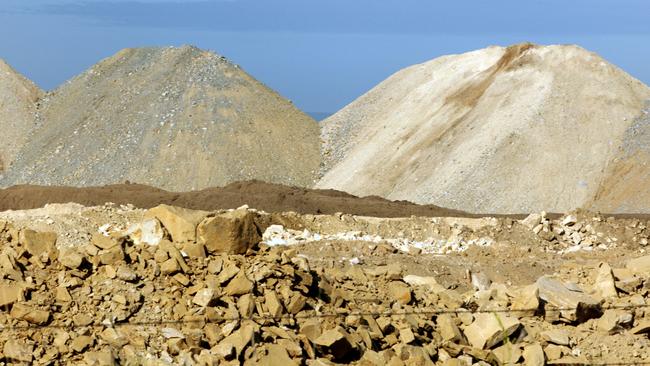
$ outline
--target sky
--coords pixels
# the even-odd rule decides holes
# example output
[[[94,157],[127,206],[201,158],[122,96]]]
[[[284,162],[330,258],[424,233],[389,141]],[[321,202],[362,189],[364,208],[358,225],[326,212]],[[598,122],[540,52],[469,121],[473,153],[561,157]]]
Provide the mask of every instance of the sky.
[[[507,45],[527,41],[542,44],[577,44],[597,53],[647,84],[650,78],[650,0],[447,0],[170,0],[0,0],[0,57],[43,88],[49,91],[104,58],[128,47],[181,45],[190,44],[224,55],[255,77],[294,102],[298,107],[307,112],[334,113],[398,70],[442,55],[465,52],[493,45]]]

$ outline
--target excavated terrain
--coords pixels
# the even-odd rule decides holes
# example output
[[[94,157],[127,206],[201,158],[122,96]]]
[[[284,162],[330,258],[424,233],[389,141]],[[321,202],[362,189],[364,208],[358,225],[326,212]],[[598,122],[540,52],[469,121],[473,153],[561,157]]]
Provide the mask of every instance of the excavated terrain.
[[[314,120],[294,107],[292,103],[259,82],[222,56],[189,46],[179,47],[126,49],[102,61],[40,99],[35,126],[30,132],[11,166],[0,181],[0,188],[23,183],[49,185],[84,186],[120,183],[126,180],[177,191],[185,191],[225,185],[235,181],[255,179],[304,187],[313,185],[317,177],[319,164],[319,128]],[[0,142],[10,141],[12,136],[2,134]]]
[[[357,195],[373,195],[425,204],[434,204],[470,212],[497,213],[518,213],[543,210],[561,212],[577,208],[620,213],[649,212],[650,202],[646,181],[650,173],[647,148],[649,144],[647,103],[650,99],[650,88],[600,57],[577,46],[541,46],[521,44],[508,47],[492,47],[459,55],[444,56],[400,71],[322,123],[323,153],[322,179],[315,187],[337,189]]]
[[[0,359],[12,364],[153,365],[331,365],[336,364],[389,365],[621,364],[650,362],[650,327],[649,298],[650,258],[647,254],[650,222],[644,218],[615,218],[579,211],[551,219],[542,212],[522,219],[442,217],[379,218],[347,214],[321,215],[260,211],[245,206],[231,210],[198,211],[162,205],[144,211],[133,206],[109,204],[91,207],[72,204],[53,204],[37,209],[0,212]]]

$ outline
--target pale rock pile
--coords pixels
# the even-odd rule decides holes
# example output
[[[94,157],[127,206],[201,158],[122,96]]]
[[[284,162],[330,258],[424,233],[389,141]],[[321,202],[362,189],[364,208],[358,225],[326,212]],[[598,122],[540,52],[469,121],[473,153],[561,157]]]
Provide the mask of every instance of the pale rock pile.
[[[441,254],[453,252],[461,252],[466,250],[472,246],[488,246],[493,244],[494,240],[488,237],[472,238],[466,238],[466,232],[459,228],[452,229],[451,235],[447,238],[442,238],[438,239],[430,238],[420,241],[404,237],[400,238],[385,238],[378,235],[367,234],[360,231],[343,232],[339,233],[322,235],[318,233],[313,233],[306,229],[302,231],[289,229],[284,228],[282,225],[272,225],[267,228],[262,237],[262,242],[270,246],[283,245],[314,244],[325,241],[361,241],[378,244],[381,243],[386,243],[404,252],[409,252],[416,248],[427,254]]]
[[[645,183],[650,177],[649,153],[650,127],[646,103],[650,98],[650,88],[595,54],[576,46],[519,44],[508,47],[492,47],[462,54],[445,56],[401,70],[332,116],[322,122],[323,156],[322,178],[316,187],[342,190],[359,196],[376,195],[395,200],[404,200],[479,213],[525,213],[542,211],[561,212],[582,208],[612,213],[624,212],[635,213],[649,211],[650,191]]]
[[[619,362],[650,360],[650,314],[647,310],[650,266],[650,255],[630,260],[623,268],[613,268],[604,262],[591,274],[578,267],[569,276],[579,276],[580,282],[566,280],[566,274],[540,277],[533,285],[519,286],[485,282],[479,288],[464,292],[443,287],[432,277],[415,276],[399,264],[314,267],[291,247],[258,245],[269,222],[263,213],[245,208],[213,213],[160,206],[146,212],[142,223],[124,231],[104,226],[84,246],[56,249],[57,234],[18,228],[9,222],[0,221],[0,345],[2,361],[15,363],[106,365],[123,364],[164,365],[172,364],[323,365],[355,362],[360,365],[501,365],[524,362],[528,365],[600,363],[610,357],[600,341],[617,348],[616,340],[633,343],[634,353],[614,354]],[[567,226],[577,225],[577,220],[564,217]]]
[[[531,229],[533,233],[543,240],[551,244],[551,248],[562,253],[568,253],[583,250],[590,251],[596,249],[603,250],[629,244],[636,244],[643,247],[648,245],[650,234],[645,223],[637,219],[620,220],[606,219],[599,215],[584,215],[580,221],[576,214],[568,214],[556,220],[549,220],[545,212],[531,214],[525,219],[520,222]]]

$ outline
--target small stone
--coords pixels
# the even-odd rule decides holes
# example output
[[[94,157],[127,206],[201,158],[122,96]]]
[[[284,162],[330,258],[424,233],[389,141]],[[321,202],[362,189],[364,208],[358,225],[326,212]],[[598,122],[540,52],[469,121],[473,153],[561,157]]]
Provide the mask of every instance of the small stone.
[[[246,276],[243,270],[240,270],[239,274],[238,274],[229,282],[224,291],[226,295],[233,296],[243,295],[252,292],[253,288],[253,284]]]
[[[488,349],[507,338],[519,328],[521,324],[517,319],[504,314],[490,313],[480,313],[476,314],[474,322],[465,328],[464,332],[467,339],[472,346],[481,349],[487,348]]]
[[[437,317],[436,321],[437,325],[437,329],[440,334],[444,340],[450,342],[458,344],[467,344],[465,338],[460,330],[452,318],[449,314],[442,314]]]
[[[136,281],[138,279],[138,275],[132,270],[128,267],[123,265],[119,266],[116,272],[116,277],[123,281],[130,282]]]
[[[399,328],[399,333],[400,339],[404,344],[408,344],[414,341],[415,341],[415,336],[412,331],[410,327]]]
[[[599,294],[603,298],[617,297],[618,296],[615,284],[615,282],[611,267],[605,263],[601,263],[599,267],[594,287],[595,292]]]
[[[539,343],[534,343],[536,344],[531,344],[524,347],[522,354],[524,359],[524,366],[544,366],[546,361],[544,351]]]
[[[59,262],[67,268],[72,269],[76,269],[80,267],[84,259],[82,255],[75,250],[70,248],[66,248],[60,250],[58,257]]]
[[[80,353],[92,345],[94,342],[93,338],[89,336],[82,335],[77,337],[71,342],[70,347],[74,352]]]
[[[72,301],[72,298],[69,292],[66,287],[59,286],[56,290],[56,301],[60,303],[66,303]]]
[[[116,365],[115,359],[110,351],[97,351],[95,352],[88,352],[84,353],[84,362],[89,366],[111,366]]]
[[[522,220],[521,223],[531,229],[532,229],[541,224],[542,220],[542,216],[536,213],[532,213]]]
[[[20,301],[24,301],[24,295],[25,289],[20,285],[13,283],[0,283],[0,306],[6,306],[14,303]]]
[[[99,252],[100,263],[104,265],[112,265],[124,260],[124,252],[120,246],[116,246],[109,249],[103,250]]]
[[[498,365],[510,365],[517,364],[521,357],[522,353],[519,346],[506,342],[501,346],[495,349],[491,352],[492,358],[496,361]]]
[[[565,226],[572,226],[577,223],[577,217],[574,215],[567,215],[562,221],[562,225]]]
[[[547,360],[550,361],[558,360],[559,359],[564,355],[570,354],[570,349],[564,346],[562,346],[550,344],[544,348],[544,352]]]
[[[597,325],[599,330],[612,334],[619,332],[624,329],[632,325],[633,315],[627,311],[615,309],[607,309],[604,313],[602,317],[598,320]]]
[[[267,290],[264,295],[265,299],[265,304],[269,312],[271,317],[275,318],[279,318],[283,313],[283,307],[281,302],[275,291]]]
[[[289,356],[285,348],[279,345],[272,344],[268,346],[268,353],[259,360],[259,365],[266,366],[298,366],[298,363],[292,360]]]
[[[425,277],[413,275],[408,275],[403,278],[404,282],[412,286],[420,286],[427,287],[431,291],[435,293],[446,291],[446,288],[438,283],[434,277]]]
[[[176,273],[172,278],[179,283],[184,286],[188,286],[189,285],[191,281],[189,277],[184,274],[180,273]]]
[[[403,282],[399,281],[393,281],[388,284],[388,290],[390,294],[393,301],[398,302],[405,305],[410,303],[412,299],[411,289]]]
[[[33,357],[33,351],[34,345],[30,343],[25,343],[24,341],[16,339],[10,339],[5,342],[2,353],[4,354],[4,358],[10,361],[21,362],[31,362]]]
[[[177,329],[169,327],[166,327],[161,330],[163,337],[167,339],[174,338],[179,338],[184,339],[185,335]]]
[[[106,236],[100,233],[94,233],[91,238],[91,243],[96,247],[102,249],[108,249],[112,248],[116,246],[121,246],[123,242],[124,238],[117,238],[109,236]]]
[[[15,303],[12,308],[10,314],[13,318],[18,319],[24,320],[32,324],[42,325],[47,323],[50,317],[50,313],[47,311],[34,308],[20,303]]]
[[[324,351],[324,352],[333,356],[335,360],[343,360],[352,350],[352,346],[347,339],[345,331],[342,328],[338,327],[326,331],[319,336],[314,342],[317,346],[320,346]]]
[[[569,344],[569,335],[567,331],[563,330],[549,330],[541,333],[541,337],[548,342],[559,345],[568,346]]]
[[[175,258],[170,258],[161,264],[160,269],[162,274],[166,275],[170,275],[178,272],[182,269],[178,263]]]
[[[203,244],[191,242],[189,243],[185,243],[182,248],[182,250],[188,257],[193,258],[205,258],[206,256],[206,252],[205,247]]]
[[[89,315],[84,313],[80,313],[73,316],[73,323],[77,326],[87,326],[93,323],[93,318]]]
[[[209,288],[205,288],[203,289],[198,291],[195,295],[193,299],[193,303],[199,306],[204,307],[208,306],[212,301],[214,297],[215,293],[213,289]]]

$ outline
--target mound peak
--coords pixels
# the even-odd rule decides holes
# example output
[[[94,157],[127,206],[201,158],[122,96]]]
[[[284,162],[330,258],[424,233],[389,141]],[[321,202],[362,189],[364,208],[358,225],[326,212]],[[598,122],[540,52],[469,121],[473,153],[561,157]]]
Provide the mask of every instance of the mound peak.
[[[20,183],[81,186],[109,184],[127,180],[177,191],[184,191],[224,185],[234,181],[253,179],[302,186],[312,186],[319,166],[318,129],[316,122],[293,106],[290,102],[259,82],[222,56],[190,46],[176,47],[153,47],[124,49],[98,63],[53,91],[43,101],[39,111],[38,129],[32,133],[15,164],[0,183],[7,185]]]
[[[573,45],[542,46],[526,43],[507,47],[492,47],[459,55],[444,56],[400,71],[322,123],[324,175],[317,187],[344,190],[356,195],[377,195],[392,199],[404,199],[420,203],[431,203],[472,212],[514,213],[541,210],[562,211],[583,207],[625,212],[647,210],[650,202],[633,202],[617,193],[617,199],[604,203],[602,190],[609,192],[607,172],[631,137],[629,130],[643,113],[644,104],[650,97],[650,89],[594,53]]]

